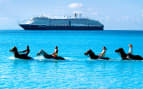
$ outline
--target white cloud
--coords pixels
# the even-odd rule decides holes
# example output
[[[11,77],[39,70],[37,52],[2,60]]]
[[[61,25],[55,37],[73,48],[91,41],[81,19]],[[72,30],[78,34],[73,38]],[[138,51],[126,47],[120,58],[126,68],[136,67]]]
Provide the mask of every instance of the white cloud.
[[[83,4],[81,3],[72,3],[67,6],[70,8],[79,8],[83,7]]]

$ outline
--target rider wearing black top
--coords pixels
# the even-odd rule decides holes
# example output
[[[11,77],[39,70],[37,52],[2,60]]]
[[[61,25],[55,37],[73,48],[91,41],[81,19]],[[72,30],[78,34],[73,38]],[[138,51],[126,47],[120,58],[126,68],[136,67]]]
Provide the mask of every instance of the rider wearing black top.
[[[20,53],[25,53],[25,54],[27,57],[30,52],[29,45],[27,45],[27,49],[19,52]]]

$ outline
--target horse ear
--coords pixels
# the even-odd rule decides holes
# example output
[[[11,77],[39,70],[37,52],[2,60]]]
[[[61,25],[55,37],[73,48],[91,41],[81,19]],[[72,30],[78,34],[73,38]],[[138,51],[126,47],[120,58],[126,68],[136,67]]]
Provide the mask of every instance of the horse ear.
[[[123,50],[123,48],[120,48],[120,50]]]

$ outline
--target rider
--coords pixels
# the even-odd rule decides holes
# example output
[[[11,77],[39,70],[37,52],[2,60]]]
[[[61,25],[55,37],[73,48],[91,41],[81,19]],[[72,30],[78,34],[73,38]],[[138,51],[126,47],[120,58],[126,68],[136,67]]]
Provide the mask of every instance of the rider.
[[[19,52],[21,53],[25,53],[26,56],[29,56],[27,55],[31,52],[30,51],[29,45],[27,45],[27,49]]]
[[[133,52],[133,48],[132,44],[129,44],[129,49],[128,54],[132,54]]]
[[[127,56],[128,59],[130,59],[132,55],[133,51],[133,48],[132,44],[129,44],[129,50]]]
[[[105,46],[104,45],[103,50],[98,56],[100,57],[104,57],[105,55],[106,50],[107,50]]]
[[[54,58],[57,57],[58,53],[58,47],[56,45],[54,53],[52,55]]]

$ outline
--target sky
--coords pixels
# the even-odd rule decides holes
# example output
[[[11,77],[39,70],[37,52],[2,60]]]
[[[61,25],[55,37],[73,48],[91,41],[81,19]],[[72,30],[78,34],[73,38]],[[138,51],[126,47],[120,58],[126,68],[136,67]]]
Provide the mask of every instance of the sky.
[[[26,21],[33,17],[40,16],[42,15],[52,17],[56,17],[73,16],[75,11],[76,12],[81,13],[83,17],[92,19],[97,20],[104,24],[105,30],[143,30],[143,0],[0,0],[0,30],[4,30],[6,29],[11,30],[11,29],[15,30],[18,29],[22,29],[18,24]]]

